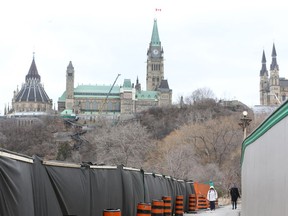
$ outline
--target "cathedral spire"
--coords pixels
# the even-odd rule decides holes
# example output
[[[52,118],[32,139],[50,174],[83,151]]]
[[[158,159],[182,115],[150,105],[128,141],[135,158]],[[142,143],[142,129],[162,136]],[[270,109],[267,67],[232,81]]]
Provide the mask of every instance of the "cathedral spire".
[[[262,64],[266,64],[266,62],[265,51],[263,49],[262,60]]]
[[[161,42],[159,36],[157,24],[157,20],[155,19],[154,18],[154,22],[152,34],[151,41],[150,45],[153,46],[161,46]]]
[[[260,71],[260,76],[264,76],[264,75],[268,76],[268,71],[266,67],[266,61],[265,52],[263,49],[262,60],[262,67]]]
[[[277,57],[276,59],[277,56],[274,42],[273,44],[272,53],[272,62],[270,66],[270,70],[279,70],[279,67],[277,63]]]
[[[275,57],[276,59],[277,54],[276,53],[275,44],[273,43],[272,53],[272,57]]]

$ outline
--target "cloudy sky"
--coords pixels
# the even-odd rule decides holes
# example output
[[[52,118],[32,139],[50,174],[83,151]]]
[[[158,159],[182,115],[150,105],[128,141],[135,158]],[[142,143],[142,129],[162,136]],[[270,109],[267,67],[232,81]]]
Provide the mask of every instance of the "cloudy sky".
[[[79,84],[112,84],[119,72],[121,74],[116,84],[120,86],[125,78],[130,78],[134,83],[138,75],[142,88],[146,89],[146,53],[151,37],[154,18],[157,18],[160,39],[164,50],[165,66],[165,76],[173,93],[173,101],[176,102],[181,95],[188,96],[195,90],[199,88],[210,88],[219,99],[236,99],[251,107],[259,103],[259,74],[263,49],[265,49],[268,69],[271,62],[272,46],[275,42],[281,77],[288,77],[288,29],[287,24],[288,12],[288,5],[285,1],[245,0],[240,1],[222,0],[108,0],[103,1],[97,0],[52,0],[48,1],[36,0],[11,0],[1,4],[0,13],[0,71],[1,75],[0,84],[0,113],[3,114],[5,104],[10,106],[14,90],[21,87],[24,82],[32,61],[34,51],[37,68],[46,91],[57,107],[57,101],[65,89],[65,74],[69,61],[72,61],[75,71],[75,87]],[[155,8],[160,8],[161,12],[155,12]]]

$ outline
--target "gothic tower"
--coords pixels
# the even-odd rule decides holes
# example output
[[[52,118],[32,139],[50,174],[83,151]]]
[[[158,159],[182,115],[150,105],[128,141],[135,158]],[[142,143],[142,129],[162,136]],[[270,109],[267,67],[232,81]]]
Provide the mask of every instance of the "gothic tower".
[[[66,100],[65,105],[66,109],[73,109],[74,99],[74,68],[71,61],[70,60],[68,67],[67,65],[66,76]]]
[[[157,89],[160,85],[161,82],[164,78],[164,69],[163,48],[161,47],[161,43],[158,32],[157,21],[155,18],[153,28],[151,40],[147,53],[147,65],[146,86],[146,90],[149,91],[153,91]]]
[[[276,57],[277,57],[275,46],[274,42],[273,44],[272,55],[272,62],[270,65],[270,81],[269,86],[270,84],[270,94],[268,98],[270,98],[270,104],[279,104],[280,91],[279,76],[279,66],[278,66]]]
[[[269,75],[266,66],[266,59],[264,51],[263,50],[262,61],[262,67],[260,71],[260,104],[266,106],[273,106],[281,104],[282,102],[286,100],[288,93],[288,80],[284,78],[279,76],[279,67],[277,61],[277,56],[274,42],[273,44],[272,53],[272,61],[270,65],[270,68]]]
[[[266,65],[266,59],[264,50],[263,49],[262,62],[262,67],[260,71],[260,104],[262,105],[266,105],[270,102],[268,100],[267,102],[269,91],[269,86],[268,71]]]

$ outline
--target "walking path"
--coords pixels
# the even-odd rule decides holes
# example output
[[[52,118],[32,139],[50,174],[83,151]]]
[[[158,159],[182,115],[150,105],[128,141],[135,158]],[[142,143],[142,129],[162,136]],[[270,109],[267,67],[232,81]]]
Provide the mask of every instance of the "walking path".
[[[195,216],[197,215],[202,216],[212,216],[210,215],[217,216],[240,216],[241,210],[241,204],[238,204],[236,210],[232,210],[232,206],[231,205],[221,206],[214,211],[206,210],[201,210],[196,213]],[[184,216],[191,216],[195,214],[186,214],[185,212]]]

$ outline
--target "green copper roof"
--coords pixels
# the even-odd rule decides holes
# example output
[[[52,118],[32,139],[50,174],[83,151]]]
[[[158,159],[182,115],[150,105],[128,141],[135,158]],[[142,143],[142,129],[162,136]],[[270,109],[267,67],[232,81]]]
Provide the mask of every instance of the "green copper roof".
[[[78,93],[102,93],[107,94],[109,91],[112,85],[78,85],[74,90],[74,95]],[[111,91],[112,95],[114,93],[119,94],[120,92],[120,87],[118,86],[114,86]]]
[[[63,92],[63,93],[58,99],[59,102],[65,102],[66,98],[66,91]]]
[[[132,87],[131,80],[129,79],[124,79],[123,88],[126,89],[132,89]]]
[[[288,116],[288,101],[287,101],[283,104],[276,110],[259,126],[243,141],[242,146],[241,163],[243,163],[244,158],[245,150],[248,146],[258,139],[274,126],[283,119]]]
[[[158,92],[156,91],[138,91],[140,92],[136,92],[136,98],[139,100],[158,100]]]
[[[74,111],[70,109],[66,109],[60,113],[62,114],[60,115],[68,115],[75,114],[72,112]]]
[[[74,89],[74,98],[106,98],[107,95],[112,85],[79,85],[75,88]],[[109,98],[120,98],[120,87],[118,86],[114,86],[111,91],[109,95]],[[65,91],[58,100],[59,101],[65,102],[66,98],[66,91]]]
[[[92,98],[90,97],[99,98],[105,98],[109,92],[109,91],[112,86],[113,85],[78,85],[74,90],[74,97],[77,98],[82,98],[87,97]],[[113,86],[113,87],[109,95],[109,98],[120,98],[120,87],[118,86]]]
[[[157,24],[157,20],[155,19],[154,18],[154,23],[153,28],[151,40],[151,46],[161,46],[161,44],[159,36]]]

